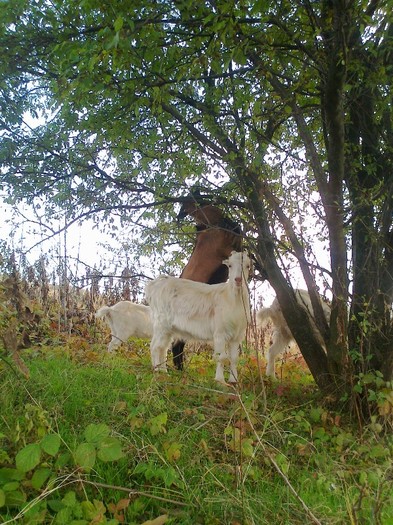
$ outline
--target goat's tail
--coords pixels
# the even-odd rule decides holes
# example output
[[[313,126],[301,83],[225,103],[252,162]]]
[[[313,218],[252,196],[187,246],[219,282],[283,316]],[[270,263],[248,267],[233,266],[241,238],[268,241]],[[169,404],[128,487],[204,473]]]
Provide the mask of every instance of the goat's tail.
[[[256,314],[256,324],[257,328],[263,329],[272,317],[272,311],[271,307],[267,307],[259,310]]]
[[[96,312],[95,317],[98,318],[105,318],[109,315],[110,311],[110,307],[106,306],[103,306]]]

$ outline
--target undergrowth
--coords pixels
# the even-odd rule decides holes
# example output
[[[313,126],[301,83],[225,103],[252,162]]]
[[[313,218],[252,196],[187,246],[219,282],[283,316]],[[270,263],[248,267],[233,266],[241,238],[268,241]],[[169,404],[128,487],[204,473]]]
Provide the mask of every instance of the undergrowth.
[[[24,354],[30,373],[28,380],[21,376],[5,361],[0,362],[1,407],[0,428],[0,518],[3,523],[84,525],[91,524],[125,524],[242,525],[325,523],[330,524],[393,524],[392,463],[392,438],[374,421],[360,433],[342,414],[332,412],[321,403],[310,376],[298,362],[285,364],[280,381],[262,380],[256,360],[246,353],[241,357],[241,377],[237,388],[218,386],[213,380],[213,364],[206,354],[194,355],[184,374],[172,370],[168,375],[152,375],[147,352],[136,343],[133,351],[114,356],[107,355],[103,346],[88,345],[75,338],[66,340],[61,345],[31,349]]]

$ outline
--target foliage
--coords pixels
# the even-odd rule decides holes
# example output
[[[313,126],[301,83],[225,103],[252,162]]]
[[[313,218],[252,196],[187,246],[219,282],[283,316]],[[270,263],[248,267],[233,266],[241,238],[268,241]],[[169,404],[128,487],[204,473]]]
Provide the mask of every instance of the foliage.
[[[4,522],[76,524],[156,523],[190,524],[201,523],[302,523],[306,521],[331,524],[347,522],[367,523],[371,514],[375,523],[388,524],[393,518],[390,482],[392,471],[392,451],[391,428],[386,432],[373,422],[359,433],[345,415],[330,410],[321,403],[307,373],[295,363],[286,365],[281,383],[268,381],[261,385],[255,359],[245,353],[239,389],[216,388],[210,355],[195,355],[181,382],[174,371],[164,378],[151,375],[148,355],[141,359],[132,352],[124,357],[107,356],[103,346],[99,361],[81,361],[79,352],[67,356],[61,348],[49,347],[33,353],[29,365],[32,374],[28,381],[14,375],[7,366],[0,369],[3,408],[0,430],[0,515]],[[288,481],[305,504],[304,509],[296,498],[288,495]],[[268,406],[264,409],[263,392],[264,388]],[[295,372],[303,383],[291,379]]]
[[[67,265],[69,261],[62,261],[52,271],[57,275],[50,275],[50,264],[47,258],[43,256],[33,263],[16,250],[8,254],[5,243],[0,248],[0,268],[3,270],[0,277],[0,339],[8,353],[13,357],[16,365],[21,368],[23,349],[33,343],[42,345],[61,339],[65,330],[78,338],[81,347],[96,338],[96,330],[101,330],[103,325],[97,326],[94,321],[96,310],[104,304],[112,304],[122,300],[136,300],[141,291],[141,285],[129,267],[124,268],[121,276],[105,275],[99,270],[89,271],[83,276],[64,271],[63,262]],[[15,351],[19,357],[15,360]]]
[[[379,371],[388,382],[393,372],[391,306],[393,298],[392,161],[392,13],[384,2],[246,2],[159,2],[96,2],[69,3],[21,0],[2,5],[0,40],[4,58],[1,66],[0,101],[3,113],[1,143],[2,185],[10,203],[33,202],[43,224],[42,205],[52,218],[64,214],[67,224],[93,213],[97,222],[119,216],[123,224],[137,223],[148,228],[142,238],[131,245],[137,255],[163,251],[180,237],[172,223],[175,213],[174,203],[183,199],[186,188],[196,184],[210,201],[214,201],[243,223],[247,244],[265,270],[277,294],[286,319],[321,390],[337,399],[351,390],[356,374]],[[282,254],[289,254],[302,273],[313,302],[318,327],[328,352],[314,335],[304,311],[296,305]],[[317,277],[332,293],[331,326],[326,328],[317,295]],[[327,264],[315,254],[316,238],[322,239],[330,257]],[[360,358],[352,361],[354,350]],[[348,246],[352,251],[348,265]]]

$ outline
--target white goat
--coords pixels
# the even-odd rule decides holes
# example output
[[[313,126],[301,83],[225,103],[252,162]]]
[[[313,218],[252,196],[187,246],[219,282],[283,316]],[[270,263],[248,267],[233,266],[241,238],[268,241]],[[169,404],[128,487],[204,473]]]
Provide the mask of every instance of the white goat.
[[[112,306],[104,306],[98,310],[95,314],[97,318],[104,318],[110,326],[112,338],[108,346],[108,352],[115,350],[121,343],[126,341],[131,336],[140,338],[151,339],[152,335],[152,325],[150,317],[150,308],[144,305],[138,304],[128,301],[121,301]]]
[[[215,379],[224,383],[224,362],[229,361],[230,369],[229,382],[237,382],[237,364],[239,353],[239,346],[245,336],[247,324],[250,320],[250,303],[247,282],[251,266],[251,260],[245,252],[232,252],[229,258],[222,263],[229,267],[228,282],[210,285],[189,280],[166,276],[161,276],[146,285],[146,298],[151,308],[151,315],[153,326],[153,335],[150,348],[153,370],[166,371],[166,355],[169,344],[173,338],[185,340],[195,339],[214,342],[214,357],[217,362]]]
[[[289,345],[295,343],[293,336],[284,318],[277,298],[276,297],[270,307],[263,308],[256,313],[256,323],[258,328],[263,328],[270,319],[273,325],[272,344],[268,350],[266,374],[271,377],[275,377],[275,359],[279,354],[284,352]],[[297,302],[306,308],[316,333],[319,333],[314,321],[313,309],[311,303],[310,297],[308,292],[304,290],[295,290],[295,295]],[[329,322],[331,310],[328,304],[321,298],[322,307],[327,321]]]

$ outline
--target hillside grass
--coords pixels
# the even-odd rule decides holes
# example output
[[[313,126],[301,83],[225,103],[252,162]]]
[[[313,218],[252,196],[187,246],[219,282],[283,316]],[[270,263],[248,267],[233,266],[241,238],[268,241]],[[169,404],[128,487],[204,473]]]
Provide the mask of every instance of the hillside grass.
[[[243,354],[239,368],[241,372],[238,388],[222,386],[214,382],[214,365],[207,354],[193,355],[184,374],[171,369],[168,375],[152,375],[146,344],[138,343],[114,356],[106,354],[104,346],[87,345],[82,339],[74,338],[55,346],[29,350],[23,355],[30,372],[29,379],[22,378],[4,359],[0,364],[0,523],[85,525],[90,524],[161,524],[203,525],[364,524],[393,525],[392,436],[375,420],[361,432],[342,414],[332,412],[322,404],[312,380],[302,363],[291,361],[285,365],[279,381],[264,380],[253,352]]]

